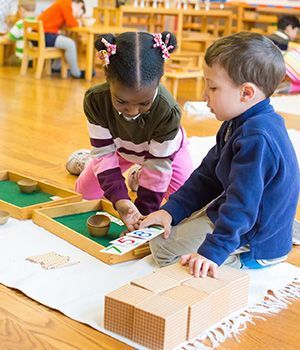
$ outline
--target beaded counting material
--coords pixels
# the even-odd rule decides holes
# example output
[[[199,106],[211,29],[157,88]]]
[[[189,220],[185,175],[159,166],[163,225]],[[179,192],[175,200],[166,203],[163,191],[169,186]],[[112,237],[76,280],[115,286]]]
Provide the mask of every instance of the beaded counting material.
[[[79,261],[77,261],[71,262],[69,256],[65,256],[58,254],[54,252],[49,252],[51,253],[46,253],[41,255],[33,256],[26,258],[26,260],[35,263],[40,264],[42,268],[47,269],[54,269],[73,265],[79,263]]]

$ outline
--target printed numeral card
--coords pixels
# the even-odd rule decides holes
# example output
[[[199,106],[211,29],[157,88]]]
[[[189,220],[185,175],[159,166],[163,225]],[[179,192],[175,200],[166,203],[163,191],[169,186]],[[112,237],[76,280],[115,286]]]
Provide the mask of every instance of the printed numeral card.
[[[148,227],[141,230],[138,230],[130,232],[125,236],[130,237],[135,237],[144,239],[148,241],[154,238],[164,232],[164,231],[163,227],[159,226],[150,226],[152,227]]]
[[[154,238],[163,233],[164,231],[163,227],[159,226],[152,226],[141,230],[132,231],[125,236],[121,237],[110,242],[111,245],[102,250],[100,252],[113,254],[118,255],[122,255],[132,250]]]
[[[99,214],[107,216],[111,221],[112,222],[113,222],[120,226],[122,226],[125,224],[122,222],[123,221],[110,214],[104,211],[99,211],[95,214]]]

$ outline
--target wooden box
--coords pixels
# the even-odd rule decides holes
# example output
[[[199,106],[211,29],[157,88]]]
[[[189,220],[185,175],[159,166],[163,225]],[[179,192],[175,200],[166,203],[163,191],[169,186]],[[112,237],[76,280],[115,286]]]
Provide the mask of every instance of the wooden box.
[[[131,285],[125,285],[118,289],[113,291],[105,296],[105,306],[104,325],[105,329],[106,329],[131,339],[133,338],[133,331],[134,309],[138,304],[143,302],[153,295],[153,293],[145,289],[141,288]]]
[[[170,298],[188,307],[188,313],[187,336],[187,340],[191,340],[202,333],[214,324],[211,318],[213,307],[209,294],[203,291],[197,290],[191,287],[184,285],[179,286],[171,289],[163,293],[163,296]]]
[[[36,179],[14,172],[6,170],[4,171],[0,171],[0,210],[8,211],[11,216],[18,219],[27,219],[31,218],[33,210],[40,208],[49,207],[69,203],[81,201],[82,197],[81,195],[73,191],[67,190],[54,185],[49,184],[44,181],[40,181]],[[28,194],[20,192],[16,182],[22,179],[28,179],[36,181],[38,184],[38,191],[31,194]],[[53,200],[50,198],[53,196],[57,196],[58,198]]]
[[[104,200],[92,200],[90,201],[86,201],[43,209],[35,210],[33,214],[33,221],[44,228],[67,241],[86,252],[108,264],[113,264],[135,259],[141,258],[149,254],[150,252],[149,244],[142,245],[133,250],[121,255],[117,255],[100,252],[105,246],[96,241],[98,239],[91,236],[85,236],[77,231],[57,221],[62,217],[81,215],[87,215],[82,225],[85,225],[87,217],[94,214],[98,211],[105,211],[119,218],[117,211],[113,207],[111,203]]]
[[[156,294],[136,306],[134,310],[133,337],[133,341],[138,343],[151,349],[158,349],[167,350],[172,349],[187,339],[188,307],[174,300]]]

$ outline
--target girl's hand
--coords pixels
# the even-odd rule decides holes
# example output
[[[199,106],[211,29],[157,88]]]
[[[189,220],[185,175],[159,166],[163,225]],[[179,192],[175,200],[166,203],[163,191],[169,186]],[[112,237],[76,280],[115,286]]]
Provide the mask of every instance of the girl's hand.
[[[165,231],[163,235],[166,240],[169,236],[171,231],[171,227],[172,217],[168,212],[162,209],[148,215],[139,225],[139,229],[142,229],[149,226],[154,225],[158,225],[163,226]]]
[[[143,217],[133,202],[129,201],[131,200],[123,199],[125,200],[120,200],[115,203],[115,206],[122,220],[125,224],[129,231],[133,231],[139,229],[139,225]]]
[[[187,254],[182,256],[180,261],[182,265],[190,264],[189,265],[189,269],[191,274],[195,277],[200,277],[204,278],[206,277],[208,273],[214,278],[217,278],[217,271],[218,265],[212,261],[202,256],[197,253],[190,253],[192,254]]]

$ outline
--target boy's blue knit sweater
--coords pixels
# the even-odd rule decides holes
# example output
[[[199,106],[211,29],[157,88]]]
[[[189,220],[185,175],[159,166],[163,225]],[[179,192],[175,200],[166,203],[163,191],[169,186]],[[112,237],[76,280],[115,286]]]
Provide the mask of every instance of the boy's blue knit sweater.
[[[213,233],[207,235],[205,240],[199,248],[198,253],[220,265],[225,261],[229,254],[238,248],[249,244],[254,259],[269,259],[276,258],[286,255],[292,248],[292,226],[296,210],[299,193],[299,169],[295,153],[285,127],[283,118],[274,112],[269,99],[265,99],[249,109],[238,117],[223,123],[217,135],[217,143],[208,153],[200,165],[181,188],[171,196],[166,204],[162,208],[171,214],[173,226],[196,211],[209,204],[206,213],[215,226]]]

